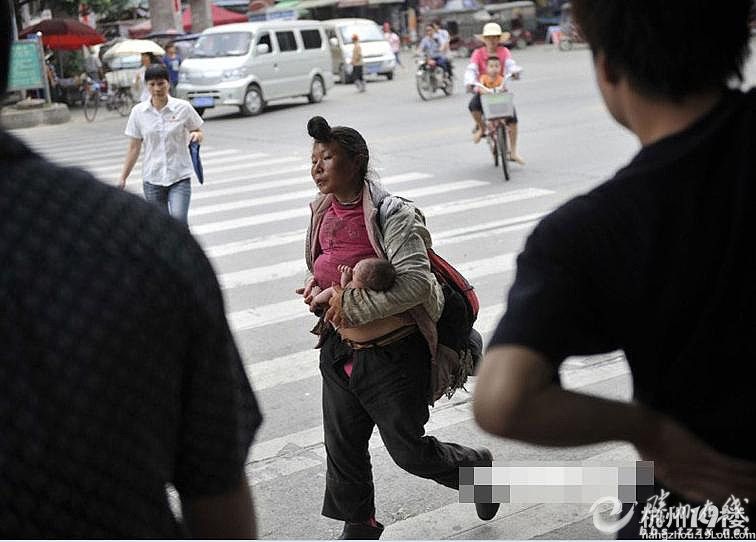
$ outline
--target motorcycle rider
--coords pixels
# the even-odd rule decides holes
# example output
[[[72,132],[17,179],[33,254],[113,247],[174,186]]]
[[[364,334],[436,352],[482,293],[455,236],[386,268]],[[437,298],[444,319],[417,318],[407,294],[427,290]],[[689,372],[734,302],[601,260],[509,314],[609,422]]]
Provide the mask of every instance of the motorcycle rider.
[[[519,72],[509,49],[500,43],[509,39],[511,34],[502,32],[500,25],[496,23],[487,23],[483,28],[483,33],[477,37],[483,41],[485,45],[473,51],[465,75],[465,84],[469,92],[475,92],[469,103],[468,108],[475,122],[476,127],[473,137],[473,142],[478,143],[485,132],[485,122],[483,118],[480,94],[474,91],[474,83],[479,82],[480,76],[486,73],[489,56],[496,56],[500,59],[502,72],[505,77],[508,72],[515,79],[519,77]],[[518,133],[518,120],[515,109],[515,113],[509,124],[510,146],[510,160],[524,166],[525,160],[517,153]]]
[[[425,28],[425,34],[418,47],[418,54],[434,59],[439,66],[451,77],[451,68],[448,60],[441,51],[441,47],[435,36],[436,32],[432,24],[428,24]]]

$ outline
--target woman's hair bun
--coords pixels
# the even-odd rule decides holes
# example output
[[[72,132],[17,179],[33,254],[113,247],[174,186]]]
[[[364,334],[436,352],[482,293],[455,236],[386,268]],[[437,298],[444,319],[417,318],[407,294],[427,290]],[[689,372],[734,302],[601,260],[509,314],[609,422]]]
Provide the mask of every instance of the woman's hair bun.
[[[307,124],[307,131],[310,136],[317,141],[324,142],[330,141],[332,137],[332,133],[331,128],[326,120],[320,116],[315,116],[310,119]]]

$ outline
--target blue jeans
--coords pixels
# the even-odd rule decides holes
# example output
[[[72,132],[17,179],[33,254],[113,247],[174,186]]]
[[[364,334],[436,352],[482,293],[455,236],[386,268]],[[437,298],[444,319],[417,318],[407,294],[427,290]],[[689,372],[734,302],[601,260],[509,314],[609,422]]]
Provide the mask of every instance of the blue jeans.
[[[188,224],[188,215],[191,193],[191,182],[190,178],[184,178],[169,186],[162,186],[144,182],[143,187],[144,195],[146,200],[156,205],[184,224]]]

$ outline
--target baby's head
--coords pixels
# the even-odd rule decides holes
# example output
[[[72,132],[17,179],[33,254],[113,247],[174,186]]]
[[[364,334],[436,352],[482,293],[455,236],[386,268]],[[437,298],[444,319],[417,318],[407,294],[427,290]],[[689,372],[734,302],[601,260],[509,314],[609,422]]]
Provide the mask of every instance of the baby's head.
[[[391,288],[396,278],[396,272],[392,264],[386,260],[378,258],[368,258],[359,261],[354,267],[352,278],[352,286],[356,288],[364,288],[379,291],[385,291]]]
[[[490,56],[487,60],[487,74],[490,78],[494,79],[501,74],[501,63],[500,59],[496,56]]]

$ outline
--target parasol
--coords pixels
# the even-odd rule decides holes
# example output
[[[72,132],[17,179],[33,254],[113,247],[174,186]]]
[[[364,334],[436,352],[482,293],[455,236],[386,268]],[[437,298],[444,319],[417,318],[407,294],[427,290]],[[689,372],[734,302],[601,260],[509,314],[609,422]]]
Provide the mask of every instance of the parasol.
[[[26,37],[41,32],[43,45],[51,49],[58,50],[75,50],[79,49],[83,46],[88,46],[100,44],[106,42],[105,38],[90,27],[74,19],[47,19],[24,29],[18,34],[22,37]]]
[[[158,56],[161,56],[165,54],[164,49],[154,42],[150,40],[139,40],[129,39],[118,43],[106,51],[103,57],[103,61],[118,56],[123,56],[140,54],[145,53],[152,53]]]

